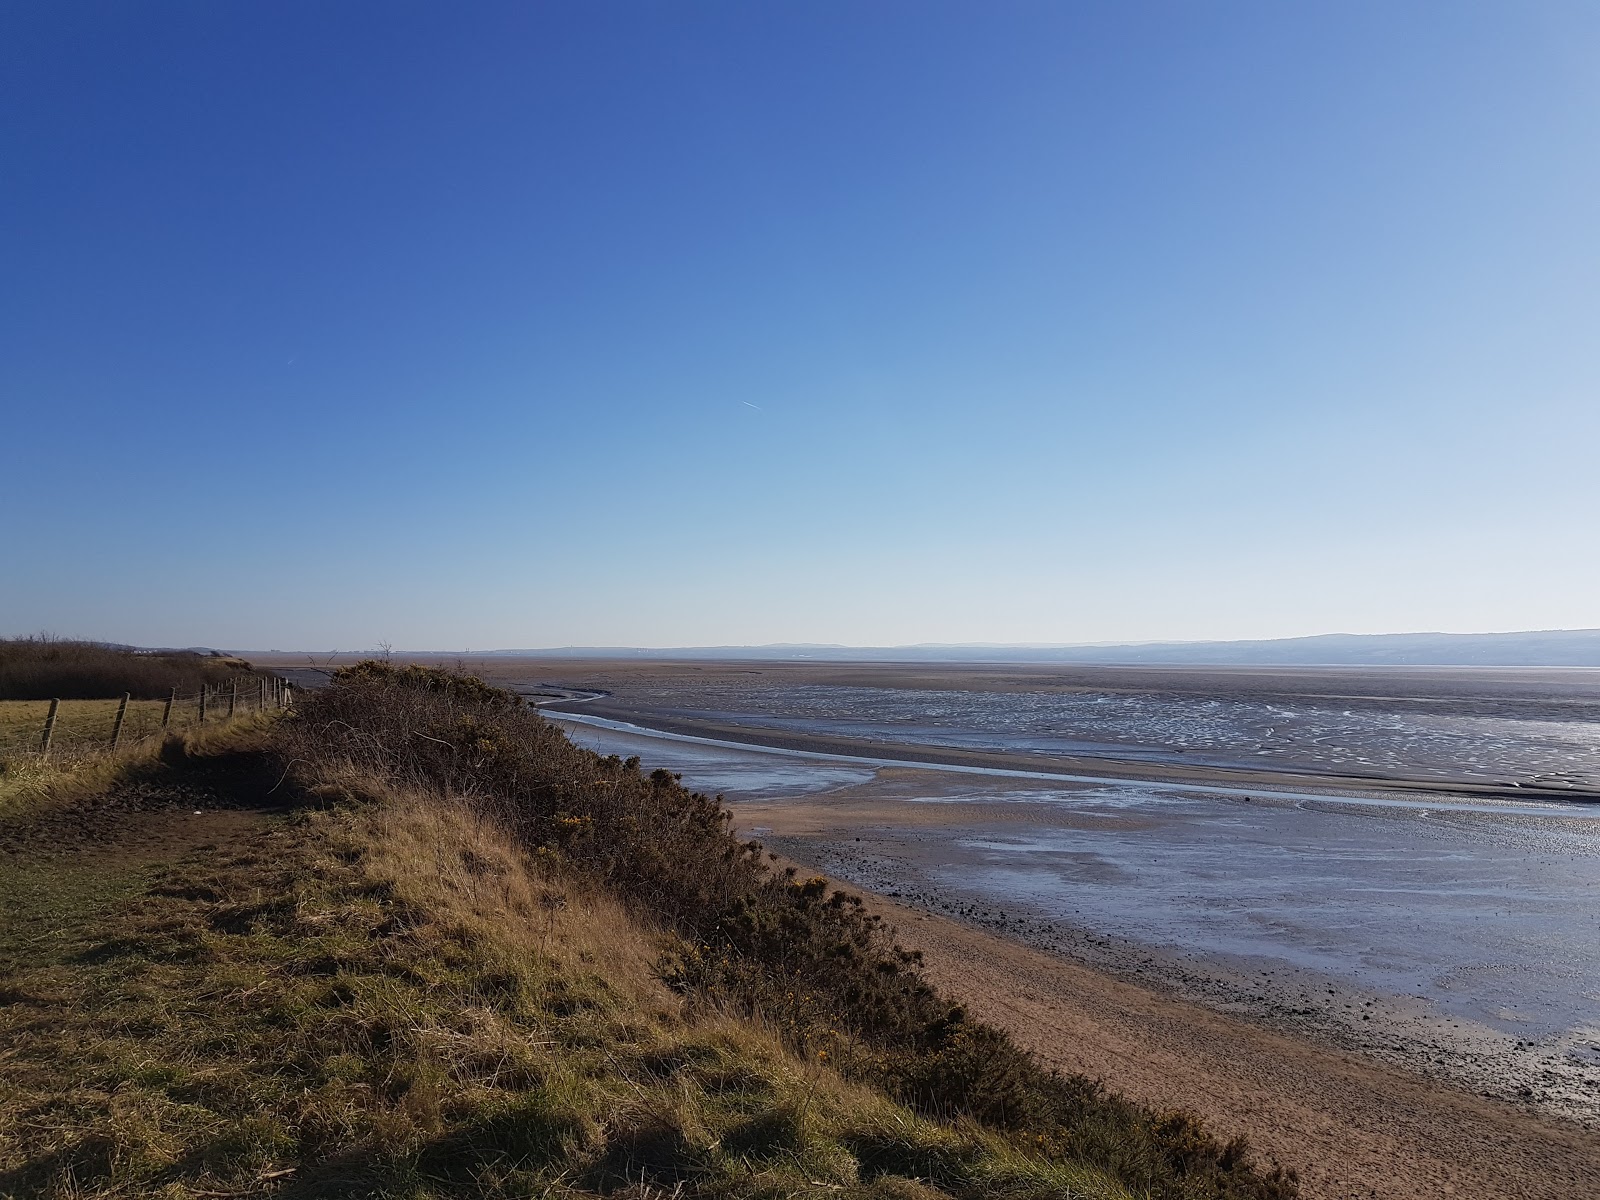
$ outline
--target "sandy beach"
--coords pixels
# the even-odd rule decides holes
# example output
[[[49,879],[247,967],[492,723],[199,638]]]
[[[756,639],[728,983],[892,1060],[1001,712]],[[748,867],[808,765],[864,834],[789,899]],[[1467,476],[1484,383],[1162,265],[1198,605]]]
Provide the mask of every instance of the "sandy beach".
[[[869,894],[871,906],[895,925],[903,944],[923,951],[931,979],[980,1017],[1004,1028],[1051,1066],[1101,1079],[1110,1087],[1159,1108],[1195,1111],[1224,1136],[1245,1133],[1260,1157],[1296,1168],[1307,1200],[1431,1200],[1442,1197],[1567,1200],[1600,1194],[1600,1134],[1549,1120],[1384,1063],[1227,1016],[984,930]]]

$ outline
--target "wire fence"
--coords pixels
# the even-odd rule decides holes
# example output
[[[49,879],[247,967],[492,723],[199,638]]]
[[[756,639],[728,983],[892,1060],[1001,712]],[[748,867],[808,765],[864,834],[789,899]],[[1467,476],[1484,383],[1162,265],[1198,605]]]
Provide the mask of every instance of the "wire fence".
[[[22,758],[80,757],[128,748],[177,730],[287,708],[292,703],[293,686],[278,675],[250,674],[203,686],[198,691],[182,693],[175,689],[164,699],[132,699],[129,693],[115,699],[0,701],[0,757],[10,762]]]

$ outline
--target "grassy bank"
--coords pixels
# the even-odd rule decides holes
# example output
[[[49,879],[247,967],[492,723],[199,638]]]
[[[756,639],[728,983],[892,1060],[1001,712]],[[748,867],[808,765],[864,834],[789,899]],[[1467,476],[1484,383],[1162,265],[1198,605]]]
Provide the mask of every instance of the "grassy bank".
[[[120,699],[67,700],[59,705],[52,741],[59,751],[70,754],[79,748],[88,746],[103,747],[108,743],[120,705]],[[0,767],[7,760],[38,751],[50,703],[44,700],[0,700]],[[136,701],[127,704],[122,733],[130,742],[159,731],[165,703],[158,700]]]
[[[1,861],[0,980],[0,1195],[516,1195],[547,1194],[1214,1197],[1291,1195],[1291,1184],[1253,1172],[1240,1146],[1220,1147],[1189,1122],[1128,1106],[1084,1081],[1057,1079],[935,995],[906,956],[849,899],[766,870],[758,848],[733,842],[718,806],[663,775],[577,749],[513,698],[449,676],[369,667],[315,698],[267,737],[258,729],[170,744],[160,759],[72,804],[102,834],[95,846],[63,852],[61,813],[35,813]]]
[[[39,731],[48,703],[35,701],[0,701],[0,844],[36,809],[74,805],[140,775],[161,755],[165,745],[209,745],[215,737],[234,738],[271,723],[271,712],[243,708],[234,718],[223,716],[201,726],[194,711],[175,706],[163,728],[164,701],[129,703],[119,744],[114,749],[108,744],[120,702],[103,700],[64,701],[59,708],[55,736],[48,756],[39,751]]]
[[[148,757],[164,736],[202,724],[277,708],[276,680],[234,657],[190,652],[150,652],[86,642],[41,637],[0,640],[0,815],[65,773],[85,778],[92,767],[116,769],[115,761]]]

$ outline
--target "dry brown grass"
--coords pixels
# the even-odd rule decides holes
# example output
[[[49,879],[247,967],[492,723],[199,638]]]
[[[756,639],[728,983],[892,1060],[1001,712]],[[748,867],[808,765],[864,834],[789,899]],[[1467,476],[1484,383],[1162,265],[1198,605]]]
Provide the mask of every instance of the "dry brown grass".
[[[346,805],[356,800],[335,843],[364,858],[367,871],[391,882],[397,897],[433,911],[449,911],[455,920],[471,925],[474,938],[527,962],[546,962],[557,974],[590,971],[625,987],[621,997],[627,1008],[656,1014],[679,1013],[683,1002],[659,980],[655,969],[664,933],[643,927],[614,897],[518,848],[503,829],[465,804],[442,804],[421,794],[395,794],[354,772],[324,780],[313,794]]]
[[[1186,1114],[1157,1112],[1111,1093],[1089,1078],[1050,1073],[999,1029],[974,1020],[926,983],[915,955],[901,950],[856,899],[826,884],[768,872],[759,844],[737,842],[719,800],[687,790],[669,773],[583,751],[509,693],[436,669],[367,662],[338,675],[333,686],[308,696],[284,731],[293,755],[316,770],[355,772],[439,801],[464,803],[505,831],[517,845],[624,901],[627,911],[676,935],[662,974],[694,1002],[767,1021],[796,1053],[823,1055],[852,1079],[867,1082],[930,1117],[971,1120],[1058,1163],[1079,1164],[1162,1200],[1286,1200],[1296,1192],[1292,1176],[1255,1170],[1242,1138],[1223,1144]]]
[[[663,933],[464,805],[391,789],[369,775],[343,771],[314,781],[316,808],[261,821],[250,835],[158,865],[129,864],[103,854],[0,861],[0,894],[20,899],[0,936],[0,1195],[53,1197],[386,1196],[666,1195],[927,1197],[993,1195],[1120,1198],[1125,1193],[1092,1172],[1048,1162],[972,1125],[932,1123],[786,1049],[774,1031],[726,1013],[687,1007],[654,974]],[[158,767],[186,797],[185,765],[239,753],[241,732],[216,731]]]
[[[175,725],[164,732],[158,728],[146,736],[126,738],[114,751],[102,740],[54,745],[48,757],[31,748],[24,752],[0,753],[0,822],[15,823],[41,811],[91,802],[125,780],[153,768],[165,750],[200,756],[224,750],[234,753],[246,747],[263,753],[280,712],[245,712],[230,720]],[[10,705],[0,701],[0,715]],[[160,701],[153,706],[159,719]]]
[[[234,657],[183,651],[143,651],[100,643],[46,636],[0,639],[0,699],[98,699],[130,693],[136,698],[159,700],[175,688],[182,692],[194,692],[203,684],[216,684],[250,671],[250,664]]]
[[[345,692],[334,688],[287,721],[255,720],[181,733],[156,751],[56,775],[32,789],[31,810],[0,828],[0,1195],[96,1200],[122,1195],[472,1197],[623,1195],[1034,1198],[1157,1196],[1186,1200],[1290,1195],[1181,1119],[1171,1123],[1080,1081],[1057,1081],[985,1027],[959,1019],[847,898],[764,873],[756,848],[735,843],[719,806],[665,775],[579,750],[518,703],[438,672],[397,682],[376,668]],[[190,811],[233,808],[234,834],[201,846]],[[280,805],[293,793],[293,813],[239,814],[241,805]]]

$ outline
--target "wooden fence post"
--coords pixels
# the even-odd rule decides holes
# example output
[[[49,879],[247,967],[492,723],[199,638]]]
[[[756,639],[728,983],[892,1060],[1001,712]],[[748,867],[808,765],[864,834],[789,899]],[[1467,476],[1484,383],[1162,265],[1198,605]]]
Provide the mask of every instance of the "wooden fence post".
[[[204,724],[207,716],[207,686],[203,681],[200,686],[198,723]]]
[[[177,688],[173,687],[165,703],[161,725],[161,729],[166,729],[169,725],[170,720],[173,708],[177,698]]]
[[[125,692],[119,704],[111,737],[111,747],[114,751],[118,744],[131,694]]]
[[[41,745],[41,754],[48,755],[57,718],[60,702],[59,698],[51,700],[42,734]]]
[[[267,698],[268,686],[266,677],[262,676],[259,680],[259,690],[258,711],[265,712],[267,708]]]
[[[231,681],[231,689],[229,695],[227,718],[230,720],[234,717],[238,698],[238,680],[235,676]]]

